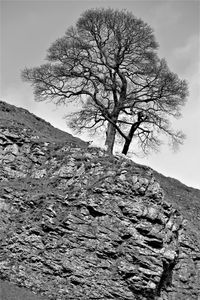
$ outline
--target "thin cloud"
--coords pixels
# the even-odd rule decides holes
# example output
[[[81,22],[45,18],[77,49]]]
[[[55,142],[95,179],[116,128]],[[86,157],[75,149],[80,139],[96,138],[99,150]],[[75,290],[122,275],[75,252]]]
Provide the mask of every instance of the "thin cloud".
[[[184,45],[175,48],[172,54],[172,59],[174,63],[175,66],[180,70],[181,74],[188,76],[198,76],[200,67],[200,60],[199,62],[200,56],[200,46],[199,37],[198,35],[194,35],[190,37],[189,37],[187,41],[185,41]]]
[[[170,1],[166,2],[162,1],[158,3],[159,4],[155,7],[154,14],[154,22],[157,28],[161,28],[159,29],[163,30],[163,27],[166,28],[169,26],[173,26],[178,23],[181,17],[181,13],[176,11],[174,11],[174,7]]]

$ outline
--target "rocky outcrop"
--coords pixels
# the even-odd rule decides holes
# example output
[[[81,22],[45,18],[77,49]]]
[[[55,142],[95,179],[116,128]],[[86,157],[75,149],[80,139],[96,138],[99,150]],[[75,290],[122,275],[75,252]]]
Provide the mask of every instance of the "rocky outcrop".
[[[167,294],[166,299],[200,299],[200,191],[196,189],[189,187],[174,179],[166,177],[153,171],[154,175],[159,182],[164,191],[164,199],[173,205],[173,207],[179,210],[184,218],[183,225],[183,231],[179,239],[179,258],[173,272],[171,288],[167,288]]]
[[[0,278],[28,288],[34,292],[56,300],[69,299],[78,300],[95,299],[148,300],[152,299],[169,300],[179,299],[183,300],[198,299],[199,291],[199,247],[196,233],[188,234],[190,228],[179,212],[164,197],[163,191],[153,175],[153,171],[148,167],[136,165],[130,160],[119,157],[108,156],[102,149],[81,147],[75,143],[64,141],[50,141],[46,138],[40,139],[37,134],[30,132],[25,128],[6,126],[5,121],[0,130],[0,268]]]

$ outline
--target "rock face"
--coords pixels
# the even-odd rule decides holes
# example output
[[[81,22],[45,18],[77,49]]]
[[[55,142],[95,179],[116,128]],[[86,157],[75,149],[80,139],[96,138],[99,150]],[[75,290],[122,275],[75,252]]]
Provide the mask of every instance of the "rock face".
[[[16,122],[6,122],[6,117],[0,126],[0,278],[30,289],[35,293],[43,295],[48,299],[65,300],[63,299],[84,300],[94,299],[147,300],[155,299],[164,300],[198,300],[200,283],[200,254],[198,240],[198,235],[171,203],[165,199],[163,190],[155,179],[152,170],[148,167],[137,165],[131,161],[120,157],[108,156],[103,150],[96,148],[88,148],[84,142],[75,142],[64,138],[59,142],[53,139],[49,140],[50,132],[38,135],[34,126],[28,129],[22,124],[16,127]],[[0,101],[1,106],[8,109],[10,114],[14,108]]]
[[[179,238],[179,258],[173,272],[172,281],[172,287],[168,291],[168,298],[171,294],[171,299],[200,299],[200,192],[199,190],[188,187],[176,180],[171,178],[167,178],[160,174],[154,171],[154,175],[159,182],[165,193],[164,199],[173,204],[173,207],[178,209],[184,217],[183,226],[184,229]]]

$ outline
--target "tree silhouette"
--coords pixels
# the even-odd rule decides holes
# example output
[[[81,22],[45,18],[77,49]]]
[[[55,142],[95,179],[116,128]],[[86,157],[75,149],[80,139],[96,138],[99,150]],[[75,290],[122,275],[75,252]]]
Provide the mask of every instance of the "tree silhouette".
[[[123,153],[127,155],[132,139],[136,138],[142,151],[146,153],[151,149],[157,149],[161,142],[158,135],[165,133],[175,145],[182,143],[184,136],[180,131],[176,132],[171,128],[170,121],[171,117],[179,117],[181,108],[185,102],[187,94],[187,85],[185,81],[179,79],[177,75],[171,72],[167,66],[165,60],[159,58],[156,51],[158,47],[151,28],[140,19],[136,18],[131,12],[108,9],[91,9],[82,14],[75,26],[68,29],[63,37],[56,40],[49,49],[47,57],[48,63],[35,68],[23,70],[22,75],[23,79],[32,83],[36,101],[51,100],[58,104],[78,101],[79,110],[69,115],[69,125],[77,131],[81,132],[86,129],[96,131],[100,128],[104,128],[106,132],[105,144],[109,153],[113,152],[116,134],[123,138],[124,142]]]

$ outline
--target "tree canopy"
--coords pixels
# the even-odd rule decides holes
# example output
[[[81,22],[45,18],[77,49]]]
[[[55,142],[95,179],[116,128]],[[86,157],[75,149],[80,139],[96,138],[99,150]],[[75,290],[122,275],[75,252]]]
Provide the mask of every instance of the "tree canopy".
[[[48,50],[47,63],[35,68],[25,68],[22,73],[23,79],[32,83],[34,90],[35,99],[39,101],[51,100],[58,104],[68,103],[77,101],[79,109],[73,113],[69,114],[69,125],[77,131],[81,132],[86,129],[96,131],[100,128],[104,128],[106,133],[105,142],[108,152],[112,154],[116,135],[120,135],[124,142],[122,153],[127,154],[133,138],[137,140],[139,146],[145,154],[151,149],[157,149],[161,143],[160,134],[164,134],[176,145],[182,143],[184,136],[182,132],[172,130],[170,123],[171,117],[180,118],[180,111],[185,102],[188,93],[187,84],[184,80],[179,79],[178,75],[170,71],[165,60],[158,57],[157,52],[158,47],[152,30],[150,26],[129,12],[109,9],[91,9],[82,14],[74,27],[70,27],[63,36],[55,41]]]

